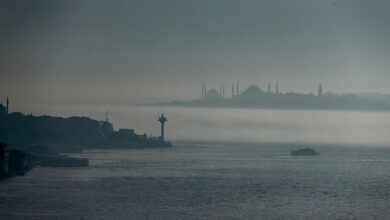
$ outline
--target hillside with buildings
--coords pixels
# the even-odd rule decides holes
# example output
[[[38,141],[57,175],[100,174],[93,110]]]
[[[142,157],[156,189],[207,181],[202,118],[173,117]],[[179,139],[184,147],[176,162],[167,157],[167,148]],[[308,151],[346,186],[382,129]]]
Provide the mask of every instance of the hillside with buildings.
[[[273,90],[269,81],[267,91],[265,91],[256,85],[252,85],[240,92],[238,82],[232,84],[231,92],[231,96],[228,97],[225,93],[225,85],[221,83],[219,92],[215,89],[207,90],[205,82],[202,85],[202,94],[199,100],[183,101],[175,101],[167,103],[158,103],[157,105],[179,106],[200,107],[222,107],[245,108],[257,108],[280,109],[300,109],[323,110],[348,110],[371,111],[390,111],[390,96],[382,94],[369,93],[353,94],[349,93],[343,94],[337,94],[329,92],[324,92],[323,88],[321,84],[318,87],[317,94],[308,93],[310,94],[287,92],[283,93],[279,91],[278,81],[276,83]]]
[[[8,108],[0,104],[0,141],[7,144],[12,147],[24,150],[39,145],[46,146],[58,152],[77,151],[84,149],[99,148],[131,148],[154,147],[163,147],[170,146],[170,143],[165,141],[163,137],[149,137],[145,134],[136,134],[133,129],[124,129],[114,130],[112,124],[108,121],[99,121],[86,117],[71,117],[67,118],[47,116],[41,116],[25,115],[19,112],[8,112]]]

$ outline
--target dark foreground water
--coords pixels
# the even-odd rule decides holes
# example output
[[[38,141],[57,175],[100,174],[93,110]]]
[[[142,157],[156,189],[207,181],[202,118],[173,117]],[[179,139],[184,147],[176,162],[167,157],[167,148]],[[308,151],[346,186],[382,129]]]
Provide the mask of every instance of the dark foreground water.
[[[37,168],[23,177],[17,177],[0,182],[0,219],[390,219],[390,149],[369,147],[316,146],[315,149],[321,153],[318,157],[288,157],[290,150],[300,146],[285,144],[219,144],[181,143],[169,149],[149,149],[137,150],[89,151],[75,156],[90,158],[90,168]]]

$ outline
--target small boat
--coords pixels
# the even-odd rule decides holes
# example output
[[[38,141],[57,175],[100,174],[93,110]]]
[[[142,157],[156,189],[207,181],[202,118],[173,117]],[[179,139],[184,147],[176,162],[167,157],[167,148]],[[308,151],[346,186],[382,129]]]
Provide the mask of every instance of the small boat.
[[[291,156],[312,156],[319,155],[319,153],[317,153],[314,149],[306,147],[306,148],[296,150],[292,150],[291,152]]]

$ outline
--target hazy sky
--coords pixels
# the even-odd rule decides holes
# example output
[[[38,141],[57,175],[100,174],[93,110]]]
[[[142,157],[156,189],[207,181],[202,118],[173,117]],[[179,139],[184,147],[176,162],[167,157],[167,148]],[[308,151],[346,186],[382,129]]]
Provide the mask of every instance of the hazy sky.
[[[0,4],[0,94],[11,96],[16,102],[105,103],[133,103],[141,101],[153,102],[157,100],[190,99],[199,97],[201,93],[201,81],[207,81],[208,88],[217,87],[223,79],[227,85],[226,91],[229,95],[232,80],[239,80],[242,89],[254,83],[266,89],[268,80],[278,81],[281,92],[291,91],[314,92],[321,81],[326,91],[345,92],[378,91],[390,94],[390,1],[285,0],[253,1],[235,0],[165,0],[112,1],[90,0],[61,1],[3,0]]]

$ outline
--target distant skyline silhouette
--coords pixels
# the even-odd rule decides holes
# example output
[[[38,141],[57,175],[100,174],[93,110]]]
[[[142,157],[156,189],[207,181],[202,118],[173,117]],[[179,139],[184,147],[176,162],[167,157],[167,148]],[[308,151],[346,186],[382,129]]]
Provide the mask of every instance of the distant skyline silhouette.
[[[342,110],[375,111],[390,111],[390,94],[368,93],[344,93],[340,94],[325,90],[320,82],[316,93],[290,92],[292,91],[283,92],[279,92],[279,87],[277,82],[274,88],[271,85],[271,81],[268,81],[267,91],[262,90],[259,86],[254,84],[242,90],[238,89],[239,85],[238,81],[232,83],[232,96],[225,96],[225,88],[223,82],[220,86],[220,92],[213,88],[207,89],[207,83],[203,82],[201,87],[202,95],[196,99],[183,101],[177,100],[169,102],[146,103],[140,105],[155,106],[174,106],[197,107],[239,108],[253,108],[276,109],[312,110]]]

